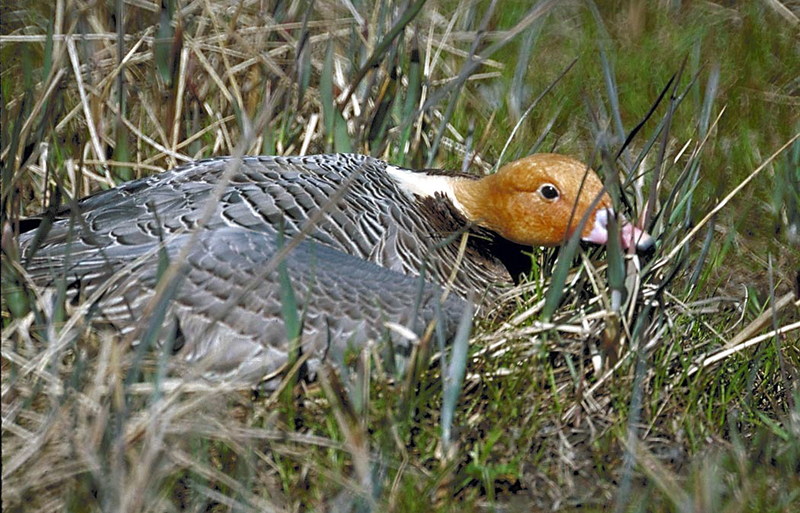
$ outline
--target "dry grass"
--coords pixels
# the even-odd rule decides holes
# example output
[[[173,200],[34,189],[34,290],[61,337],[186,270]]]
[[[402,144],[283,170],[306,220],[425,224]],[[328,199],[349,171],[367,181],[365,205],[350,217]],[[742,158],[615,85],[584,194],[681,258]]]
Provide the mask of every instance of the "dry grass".
[[[800,145],[792,109],[797,106],[795,3],[770,2],[760,8],[686,5],[680,12],[638,1],[617,9],[545,1],[527,9],[498,3],[346,2],[185,1],[172,10],[150,1],[125,2],[125,24],[116,32],[117,4],[61,0],[1,6],[3,293],[2,374],[3,509],[9,511],[451,511],[459,510],[792,511],[800,499],[800,395],[796,384],[800,353],[796,282]],[[412,167],[438,165],[482,171],[531,151],[552,149],[580,155],[604,172],[611,191],[624,190],[631,210],[660,238],[652,260],[581,248],[536,252],[532,279],[511,292],[474,330],[466,376],[455,412],[444,398],[439,360],[402,382],[389,380],[376,357],[358,355],[352,366],[270,396],[217,386],[165,381],[157,354],[140,361],[112,335],[90,329],[85,308],[63,313],[58,291],[40,291],[24,280],[11,236],[19,220],[60,202],[201,157],[230,154],[301,154],[353,150]],[[776,225],[780,236],[752,236],[753,227]],[[701,33],[694,18],[719,23],[719,30]],[[452,433],[442,437],[440,418],[452,416]]]

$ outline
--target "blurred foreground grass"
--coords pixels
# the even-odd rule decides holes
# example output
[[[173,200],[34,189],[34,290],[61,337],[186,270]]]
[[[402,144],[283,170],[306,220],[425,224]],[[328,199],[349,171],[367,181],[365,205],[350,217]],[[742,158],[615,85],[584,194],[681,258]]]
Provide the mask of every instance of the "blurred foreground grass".
[[[798,3],[622,2],[413,2],[255,2],[100,2],[3,2],[0,16],[2,216],[4,231],[2,370],[4,511],[414,511],[575,509],[629,511],[794,511],[800,500],[799,336],[797,296],[800,163]],[[604,283],[615,280],[602,251],[581,252],[570,276],[552,275],[554,251],[536,251],[537,271],[477,326],[451,436],[443,438],[439,422],[445,411],[439,363],[401,384],[389,381],[375,358],[360,357],[352,370],[273,398],[211,387],[165,389],[159,381],[126,382],[129,354],[111,334],[87,330],[77,339],[61,329],[52,298],[11,277],[15,260],[7,240],[21,218],[43,211],[51,200],[77,197],[199,157],[241,153],[301,154],[356,150],[411,167],[439,166],[481,172],[533,151],[557,151],[583,158],[608,177],[620,177],[632,210],[660,240],[652,261],[627,261],[626,298],[619,305]],[[542,322],[549,277],[567,283],[557,310]]]

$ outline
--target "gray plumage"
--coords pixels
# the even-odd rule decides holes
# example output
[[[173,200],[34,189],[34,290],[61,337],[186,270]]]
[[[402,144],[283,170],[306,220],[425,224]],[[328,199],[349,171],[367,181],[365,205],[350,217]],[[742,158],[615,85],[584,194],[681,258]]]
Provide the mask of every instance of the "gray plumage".
[[[306,228],[305,238],[289,254],[285,265],[303,321],[302,350],[312,368],[326,357],[340,358],[348,346],[361,347],[369,340],[389,342],[403,352],[408,350],[408,340],[386,325],[403,325],[418,334],[435,318],[446,337],[452,336],[467,304],[465,297],[486,288],[488,283],[510,281],[509,272],[487,245],[498,243],[490,234],[480,245],[471,244],[455,276],[454,293],[440,305],[443,289],[419,277],[444,285],[457,262],[458,232],[469,228],[444,198],[422,200],[401,189],[387,173],[385,162],[359,155],[323,155],[309,157],[246,157],[239,161],[229,158],[204,160],[84,198],[77,203],[79,216],[64,208],[40,241],[35,230],[20,235],[24,267],[38,285],[51,285],[63,275],[73,296],[88,297],[100,287],[106,288],[95,306],[99,317],[127,334],[142,326],[142,310],[153,297],[158,280],[160,246],[173,262],[191,240],[185,260],[180,263],[180,284],[171,292],[159,341],[172,332],[176,337],[176,351],[215,376],[256,381],[286,363],[288,346],[277,270],[263,272],[278,250],[279,233],[287,242],[300,234],[309,219],[319,214],[320,222]],[[233,166],[232,176],[204,226],[198,224],[227,166]]]
[[[458,259],[459,233],[467,229],[467,222],[457,214],[445,198],[419,198],[405,191],[388,175],[386,162],[363,155],[334,154],[299,157],[246,157],[238,161],[229,157],[201,160],[149,178],[129,182],[79,201],[78,206],[84,220],[70,227],[68,210],[63,212],[37,251],[37,258],[28,262],[28,270],[34,276],[58,271],[65,242],[71,238],[73,251],[119,245],[127,247],[151,243],[168,234],[195,228],[212,193],[227,167],[234,167],[231,178],[205,227],[212,230],[225,226],[259,229],[270,226],[293,238],[316,212],[324,210],[321,220],[311,228],[307,238],[326,246],[404,274],[415,275],[424,274],[435,283],[446,284]],[[456,271],[453,287],[461,297],[484,292],[491,284],[508,284],[513,280],[507,265],[499,258],[512,245],[512,254],[520,248],[490,232],[476,231]],[[30,236],[22,235],[23,247],[30,242]],[[341,195],[335,205],[330,205],[330,198]]]
[[[191,234],[181,234],[170,238],[163,244],[149,243],[130,246],[114,245],[101,252],[94,250],[73,253],[76,263],[73,284],[80,285],[81,294],[88,298],[101,286],[106,287],[96,305],[102,320],[138,340],[149,325],[142,311],[160,312],[154,298],[164,254],[159,254],[160,246],[166,250],[167,261],[175,262],[185,247],[189,250],[179,266],[174,288],[167,287],[165,293],[168,299],[158,340],[174,336],[173,349],[187,361],[197,365],[206,377],[220,378],[253,383],[279,370],[287,361],[288,336],[281,307],[286,300],[286,289],[281,288],[276,257],[279,249],[278,234],[269,229],[258,231],[233,227],[222,227],[216,230],[201,230],[194,240]],[[304,241],[289,251],[283,265],[294,297],[303,330],[300,340],[301,355],[310,353],[307,365],[311,374],[325,357],[340,362],[348,348],[361,348],[369,341],[390,342],[395,351],[386,354],[404,356],[410,351],[410,341],[387,323],[404,326],[414,333],[421,333],[432,319],[436,319],[446,336],[452,335],[466,305],[460,298],[452,296],[442,302],[442,289],[413,277],[403,275],[321,245]]]

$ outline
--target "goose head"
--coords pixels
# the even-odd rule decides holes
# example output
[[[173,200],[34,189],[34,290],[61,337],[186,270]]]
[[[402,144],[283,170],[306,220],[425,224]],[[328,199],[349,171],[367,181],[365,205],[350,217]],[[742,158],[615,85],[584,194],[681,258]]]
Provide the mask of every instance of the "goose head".
[[[610,198],[604,191],[603,185],[597,174],[582,162],[560,154],[535,154],[506,165],[495,173],[476,180],[462,180],[454,185],[454,194],[466,216],[473,222],[519,244],[533,246],[555,246],[565,243],[578,228],[583,217],[588,217],[580,236],[583,240],[604,245],[608,240],[608,220],[615,215]],[[640,252],[650,251],[655,244],[651,236],[621,217],[620,222],[621,242],[626,249],[633,247]]]

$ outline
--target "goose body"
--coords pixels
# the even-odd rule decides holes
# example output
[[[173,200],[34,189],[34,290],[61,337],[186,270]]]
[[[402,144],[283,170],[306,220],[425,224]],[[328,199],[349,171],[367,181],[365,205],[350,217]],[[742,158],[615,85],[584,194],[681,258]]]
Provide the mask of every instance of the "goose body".
[[[198,161],[155,176],[127,183],[81,200],[78,206],[86,223],[68,223],[70,211],[64,211],[38,249],[36,259],[28,263],[28,271],[35,276],[41,272],[47,275],[59,270],[66,240],[71,240],[72,252],[115,246],[131,247],[155,242],[167,235],[196,228],[216,185],[229,165],[235,168],[230,180],[206,226],[210,231],[226,226],[254,229],[268,226],[283,232],[287,238],[297,235],[315,213],[325,211],[307,235],[310,240],[403,274],[419,275],[426,257],[431,280],[443,284],[450,275],[458,255],[458,240],[442,245],[442,239],[457,232],[466,223],[443,191],[433,189],[428,197],[419,197],[399,179],[416,172],[391,166],[382,161],[362,155],[335,154],[303,157],[246,157],[238,161],[225,157]],[[470,253],[456,273],[455,288],[464,297],[471,291],[479,291],[494,283],[509,283],[512,277],[493,252],[470,247]],[[430,177],[441,186],[446,177],[421,173],[418,178]],[[333,206],[330,198],[342,195]],[[22,246],[30,240],[23,235]]]
[[[289,251],[281,267],[274,259],[282,246],[278,234],[270,229],[252,230],[228,226],[199,232],[195,238],[188,232],[170,238],[164,243],[147,243],[130,246],[112,245],[103,252],[76,253],[83,279],[80,292],[87,298],[105,286],[97,303],[102,319],[127,334],[140,329],[148,305],[152,305],[151,314],[160,310],[154,299],[159,279],[159,252],[162,247],[170,261],[182,256],[174,289],[160,325],[159,341],[171,339],[173,351],[195,366],[206,377],[254,383],[275,374],[288,362],[288,335],[282,305],[287,301],[286,290],[280,286],[279,270],[286,272],[303,331],[300,341],[300,353],[309,356],[306,369],[312,374],[325,357],[339,362],[350,348],[362,348],[369,341],[390,341],[393,349],[389,357],[407,356],[412,341],[397,326],[405,327],[412,333],[421,333],[432,319],[437,319],[446,337],[452,335],[467,304],[453,295],[445,299],[441,288],[319,244],[303,241]]]
[[[34,281],[45,286],[64,275],[72,289],[91,292],[122,267],[141,260],[127,279],[107,289],[98,307],[105,317],[125,330],[136,324],[136,316],[156,288],[158,247],[163,246],[170,258],[178,258],[184,245],[192,242],[181,270],[184,279],[163,323],[176,323],[185,343],[180,349],[190,361],[208,359],[215,371],[253,376],[272,370],[286,360],[287,344],[276,271],[257,275],[276,253],[280,239],[304,238],[286,259],[288,275],[297,288],[305,318],[303,342],[320,359],[332,342],[347,339],[357,345],[386,333],[386,320],[419,330],[436,315],[450,335],[468,298],[496,291],[496,286],[509,283],[530,264],[523,251],[534,245],[557,245],[568,238],[586,215],[583,239],[605,243],[605,223],[613,212],[598,177],[582,163],[560,155],[537,155],[509,164],[494,175],[480,178],[404,169],[367,156],[340,154],[301,157],[271,157],[217,158],[198,161],[152,177],[131,182],[77,201],[77,214],[63,209],[44,237],[34,230],[20,235],[24,266]],[[650,237],[626,222],[622,225],[623,244],[642,248],[652,245]],[[246,287],[248,291],[233,308],[220,309],[220,302]],[[438,306],[443,284],[452,288],[456,295]],[[224,175],[230,180],[215,192]]]

